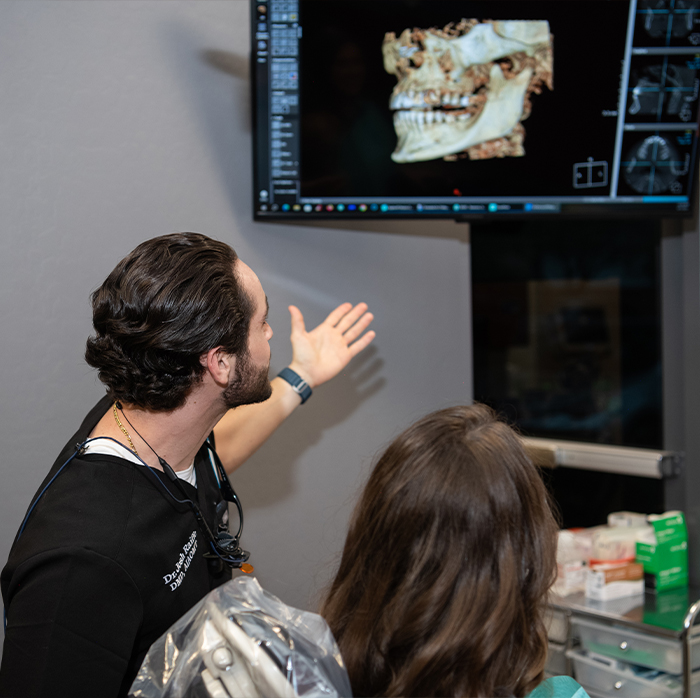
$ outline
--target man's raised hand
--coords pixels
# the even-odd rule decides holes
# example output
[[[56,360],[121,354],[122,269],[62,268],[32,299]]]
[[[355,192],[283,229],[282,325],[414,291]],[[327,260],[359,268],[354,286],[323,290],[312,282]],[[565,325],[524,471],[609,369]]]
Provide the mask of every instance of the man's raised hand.
[[[375,337],[375,331],[365,331],[374,318],[366,303],[359,303],[353,307],[351,303],[344,303],[331,312],[323,322],[311,331],[306,331],[302,312],[294,305],[289,306],[291,318],[291,340],[293,351],[293,357],[290,367],[309,383],[312,388],[316,387],[337,375],[349,362],[353,357],[366,348]]]

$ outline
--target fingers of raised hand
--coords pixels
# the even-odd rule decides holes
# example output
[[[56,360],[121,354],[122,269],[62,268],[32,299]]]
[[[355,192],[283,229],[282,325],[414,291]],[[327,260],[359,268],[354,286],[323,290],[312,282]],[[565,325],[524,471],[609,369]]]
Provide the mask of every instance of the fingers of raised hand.
[[[342,304],[332,311],[327,317],[324,322],[324,323],[334,327],[352,308],[352,304],[348,302]]]
[[[368,307],[366,303],[359,303],[353,307],[351,306],[343,316],[339,318],[335,326],[341,333],[345,334],[366,312]]]
[[[348,344],[349,344],[356,340],[367,328],[374,318],[373,313],[365,312],[356,322],[345,331],[343,336]]]
[[[368,331],[359,339],[352,344],[350,344],[348,348],[351,356],[354,357],[368,346],[372,341],[375,338],[376,334],[374,331]]]
[[[290,314],[291,318],[291,322],[292,332],[297,331],[305,332],[305,325],[303,315],[299,309],[295,306],[291,305],[288,307]]]

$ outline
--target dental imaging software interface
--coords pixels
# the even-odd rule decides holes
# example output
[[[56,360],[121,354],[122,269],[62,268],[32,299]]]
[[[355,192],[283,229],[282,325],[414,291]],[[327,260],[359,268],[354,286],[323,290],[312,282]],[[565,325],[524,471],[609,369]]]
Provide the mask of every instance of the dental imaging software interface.
[[[523,214],[643,209],[673,215],[691,210],[696,158],[700,77],[700,0],[486,0],[478,3],[449,0],[260,0],[251,6],[253,44],[255,187],[255,217],[307,216]]]

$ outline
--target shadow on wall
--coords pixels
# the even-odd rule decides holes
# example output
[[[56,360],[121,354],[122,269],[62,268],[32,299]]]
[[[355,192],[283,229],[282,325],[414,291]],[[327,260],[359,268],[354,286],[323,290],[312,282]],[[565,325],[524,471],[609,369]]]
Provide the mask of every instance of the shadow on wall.
[[[210,49],[202,52],[201,54],[205,61],[222,72],[247,81],[249,78],[249,57],[243,56],[226,51]]]
[[[380,391],[387,381],[378,375],[385,362],[378,357],[378,349],[371,346],[354,358],[347,368],[332,380],[332,390],[323,385],[301,409],[305,412],[299,420],[299,410],[279,428],[263,448],[263,459],[258,453],[251,458],[258,461],[253,468],[247,462],[234,476],[234,487],[245,489],[245,508],[250,509],[268,507],[289,498],[296,490],[295,465],[307,450],[321,441],[323,432],[345,421],[364,402]],[[342,401],[336,398],[342,394]]]
[[[177,83],[190,106],[193,120],[199,127],[203,144],[210,149],[211,159],[220,174],[222,185],[230,194],[231,210],[238,211],[250,208],[251,191],[250,164],[251,105],[250,100],[249,61],[248,56],[210,49],[203,50],[201,38],[186,24],[168,21],[163,32],[163,44],[170,57]],[[228,77],[237,78],[233,82]]]

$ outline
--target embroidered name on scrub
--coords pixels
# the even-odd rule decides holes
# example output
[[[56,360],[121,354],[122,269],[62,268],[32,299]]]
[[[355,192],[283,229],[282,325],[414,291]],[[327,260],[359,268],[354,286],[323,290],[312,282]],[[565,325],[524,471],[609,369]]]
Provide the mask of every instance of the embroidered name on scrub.
[[[164,575],[163,579],[165,584],[170,586],[170,590],[174,591],[180,586],[184,579],[186,572],[190,565],[197,548],[197,538],[196,531],[193,531],[185,544],[172,573]]]

